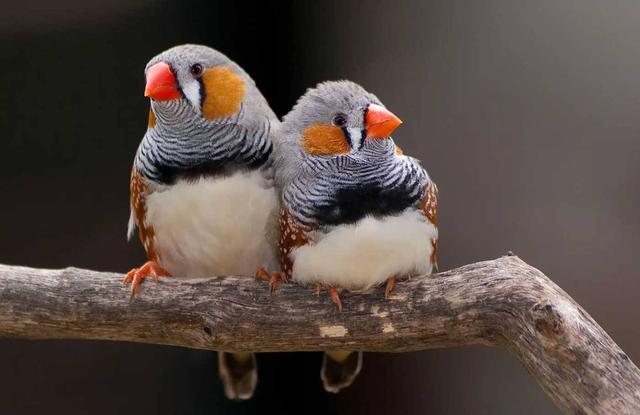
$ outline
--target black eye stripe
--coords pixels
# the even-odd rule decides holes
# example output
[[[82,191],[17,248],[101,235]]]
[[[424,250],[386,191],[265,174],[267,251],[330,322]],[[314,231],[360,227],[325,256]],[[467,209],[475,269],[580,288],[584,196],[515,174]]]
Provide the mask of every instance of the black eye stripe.
[[[350,147],[353,148],[353,141],[351,135],[346,127],[343,126],[341,129],[342,129],[343,133],[345,136]]]
[[[199,86],[200,104],[200,108],[202,108],[206,98],[207,94],[207,92],[203,81],[201,77],[197,77],[196,79],[198,82]]]

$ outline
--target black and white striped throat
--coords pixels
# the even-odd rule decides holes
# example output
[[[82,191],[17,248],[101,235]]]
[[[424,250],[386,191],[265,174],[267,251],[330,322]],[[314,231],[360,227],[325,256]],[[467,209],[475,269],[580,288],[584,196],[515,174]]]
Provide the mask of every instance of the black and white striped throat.
[[[314,173],[302,175],[287,186],[283,194],[285,204],[297,221],[310,225],[328,226],[353,223],[367,216],[379,217],[396,214],[417,204],[428,181],[428,177],[420,165],[408,158],[392,157],[379,158],[375,160],[366,160],[367,154],[373,151],[368,143],[363,151],[364,157],[345,156],[331,160],[308,160],[304,170]],[[377,142],[374,147],[386,147],[385,143]]]
[[[192,109],[186,98],[168,102],[161,106],[154,106],[157,121],[154,127],[148,129],[139,147],[136,159],[136,165],[139,172],[149,179],[162,184],[171,184],[180,179],[196,179],[203,176],[227,175],[239,170],[251,170],[265,167],[270,161],[272,149],[270,120],[265,119],[259,127],[250,130],[239,123],[243,110],[231,117],[218,120],[214,123],[205,119]]]

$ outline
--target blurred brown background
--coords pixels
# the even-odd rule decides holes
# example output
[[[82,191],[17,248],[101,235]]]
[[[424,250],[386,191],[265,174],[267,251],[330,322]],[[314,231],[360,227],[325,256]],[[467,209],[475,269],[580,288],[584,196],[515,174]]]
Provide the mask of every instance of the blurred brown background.
[[[146,127],[148,104],[142,95],[144,65],[149,58],[169,46],[186,42],[204,43],[224,51],[251,73],[279,116],[284,115],[305,88],[325,79],[351,78],[378,95],[404,122],[395,139],[407,152],[420,158],[441,188],[441,269],[499,256],[511,249],[548,275],[582,304],[636,363],[640,361],[639,293],[640,273],[634,261],[640,249],[640,119],[640,1],[545,0],[532,2],[490,1],[299,2],[294,5],[202,0],[131,1],[42,1],[4,5],[0,21],[0,262],[41,267],[75,266],[124,272],[144,259],[140,246],[124,241],[128,210],[128,181],[132,157]],[[394,355],[366,354],[363,372],[352,388],[337,396],[324,394],[319,379],[320,354],[260,354],[260,384],[255,399],[245,403],[226,402],[221,392],[214,353],[158,346],[120,343],[0,340],[0,414],[250,414],[254,413],[391,414],[536,414],[557,412],[538,386],[507,352],[479,347]]]

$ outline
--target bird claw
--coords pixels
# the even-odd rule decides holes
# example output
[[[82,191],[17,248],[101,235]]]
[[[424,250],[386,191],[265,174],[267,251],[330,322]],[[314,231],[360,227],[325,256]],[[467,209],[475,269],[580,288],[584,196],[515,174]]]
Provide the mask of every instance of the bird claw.
[[[328,285],[327,289],[330,297],[332,301],[337,307],[340,312],[342,312],[342,306],[338,291],[336,287],[332,285]]]
[[[339,295],[338,289],[333,285],[329,284],[325,284],[324,286],[327,290],[330,298],[337,307],[340,312],[342,312],[342,304]],[[321,283],[315,283],[315,292],[317,296],[321,296],[320,295],[323,285]]]
[[[257,269],[255,274],[255,278],[258,279],[269,281],[270,277],[269,273],[267,271],[264,267],[261,267]]]
[[[131,284],[131,299],[138,293],[140,285],[145,278],[153,278],[155,282],[158,282],[160,276],[170,276],[169,272],[163,268],[154,261],[149,261],[139,268],[134,268],[128,272],[123,280],[123,284]]]
[[[270,273],[263,267],[261,267],[256,271],[255,276],[256,278],[269,282],[269,293],[272,294],[276,291],[277,288],[280,283],[288,283],[289,280],[285,273],[274,271]]]
[[[394,276],[387,279],[385,290],[385,299],[388,299],[394,289],[395,289],[397,280],[395,276]]]
[[[269,281],[269,290],[270,294],[273,294],[277,288],[280,283],[289,283],[288,279],[284,273],[275,271],[273,273],[272,271]]]

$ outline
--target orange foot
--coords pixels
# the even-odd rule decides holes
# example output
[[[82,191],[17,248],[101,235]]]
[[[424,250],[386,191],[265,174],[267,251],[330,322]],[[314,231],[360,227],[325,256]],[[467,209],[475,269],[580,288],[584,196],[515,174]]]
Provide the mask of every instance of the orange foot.
[[[131,283],[131,297],[135,296],[138,292],[140,283],[146,278],[151,277],[157,282],[159,276],[170,276],[170,273],[153,261],[149,261],[139,268],[134,268],[128,272],[123,281],[123,283],[127,284]]]
[[[390,295],[396,286],[396,276],[393,276],[388,279],[387,280],[385,290],[385,299],[388,299]]]
[[[335,286],[330,284],[326,284],[325,286],[333,303],[335,304],[340,312],[342,311],[342,306],[338,291],[338,290]],[[323,285],[320,283],[315,283],[315,292],[318,297],[321,292]]]
[[[270,273],[263,267],[261,267],[256,271],[255,276],[257,278],[269,282],[269,293],[272,294],[277,288],[280,283],[289,283],[288,277],[284,273],[275,271]]]

